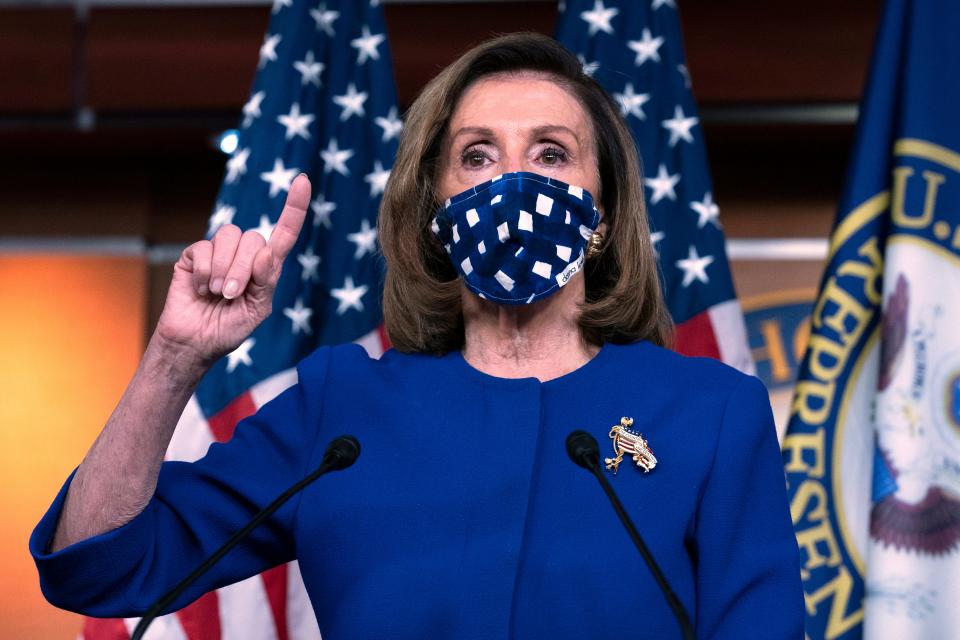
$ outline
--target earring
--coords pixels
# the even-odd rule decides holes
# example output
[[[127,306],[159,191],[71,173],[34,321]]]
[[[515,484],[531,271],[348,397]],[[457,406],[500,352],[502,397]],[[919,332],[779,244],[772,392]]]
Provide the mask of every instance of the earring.
[[[591,235],[588,244],[586,256],[588,259],[595,257],[601,253],[603,246],[604,238],[603,234],[598,231],[594,231]]]

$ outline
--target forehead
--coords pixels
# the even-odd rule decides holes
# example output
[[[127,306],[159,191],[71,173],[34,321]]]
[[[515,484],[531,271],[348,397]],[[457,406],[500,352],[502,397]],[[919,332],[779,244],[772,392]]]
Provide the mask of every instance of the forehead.
[[[550,75],[533,72],[497,74],[485,77],[470,85],[460,97],[451,119],[449,130],[454,133],[461,127],[484,127],[494,129],[523,129],[554,125],[566,126],[579,134],[590,136],[592,129],[588,116],[577,98],[564,86]]]

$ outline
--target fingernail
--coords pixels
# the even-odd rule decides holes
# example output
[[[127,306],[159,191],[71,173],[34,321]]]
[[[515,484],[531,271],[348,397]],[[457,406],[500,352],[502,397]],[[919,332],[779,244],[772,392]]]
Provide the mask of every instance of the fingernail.
[[[201,284],[198,288],[198,294],[202,296],[206,296],[209,292],[209,287],[205,284]]]
[[[223,292],[223,296],[227,298],[232,298],[236,296],[238,292],[239,286],[237,280],[232,279],[228,281],[224,287]]]
[[[223,278],[217,278],[212,280],[210,284],[210,289],[214,294],[218,293],[222,291],[223,282],[224,282]]]

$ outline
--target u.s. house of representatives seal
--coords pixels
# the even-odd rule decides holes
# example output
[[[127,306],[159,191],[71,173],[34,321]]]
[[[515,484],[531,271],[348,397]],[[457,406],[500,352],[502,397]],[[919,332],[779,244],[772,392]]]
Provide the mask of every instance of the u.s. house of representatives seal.
[[[955,329],[960,321],[960,154],[923,140],[901,138],[894,146],[894,164],[890,189],[868,199],[843,218],[833,235],[828,273],[811,317],[811,339],[792,407],[791,431],[784,443],[784,459],[790,484],[791,508],[802,557],[807,609],[822,637],[841,638],[866,620],[863,637],[917,637],[918,622],[935,623],[926,628],[956,628],[957,576],[960,571],[960,330]],[[862,606],[859,579],[866,579],[866,597]]]

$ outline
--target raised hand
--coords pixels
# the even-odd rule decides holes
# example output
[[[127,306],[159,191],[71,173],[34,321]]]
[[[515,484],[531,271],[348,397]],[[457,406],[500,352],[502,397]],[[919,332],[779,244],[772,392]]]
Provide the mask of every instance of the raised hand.
[[[213,239],[196,242],[184,250],[174,268],[174,274],[156,332],[162,341],[195,354],[198,360],[208,364],[237,347],[271,313],[273,293],[281,274],[283,262],[293,247],[303,225],[311,191],[309,179],[301,173],[292,183],[282,212],[268,242],[254,230],[243,232],[235,225],[225,225],[219,228]]]

